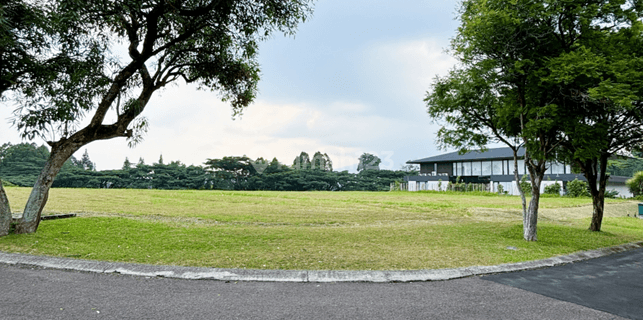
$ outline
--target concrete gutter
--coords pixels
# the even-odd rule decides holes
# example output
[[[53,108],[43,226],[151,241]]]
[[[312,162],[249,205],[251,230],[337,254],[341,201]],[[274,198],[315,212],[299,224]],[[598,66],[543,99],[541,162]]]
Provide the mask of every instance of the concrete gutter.
[[[0,252],[0,264],[30,266],[63,270],[111,274],[119,274],[150,277],[162,277],[193,280],[200,279],[231,281],[307,282],[403,282],[448,280],[466,277],[544,268],[592,259],[639,248],[643,248],[643,242],[636,242],[602,249],[580,252],[568,255],[539,260],[490,266],[478,266],[450,269],[383,271],[344,271],[322,270],[273,270],[251,269],[232,269],[168,266],[110,262],[64,258]]]

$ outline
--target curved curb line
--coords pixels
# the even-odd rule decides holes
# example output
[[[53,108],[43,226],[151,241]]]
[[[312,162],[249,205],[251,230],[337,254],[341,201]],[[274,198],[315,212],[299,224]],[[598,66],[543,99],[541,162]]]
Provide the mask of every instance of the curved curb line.
[[[307,282],[402,282],[447,280],[473,276],[536,269],[566,264],[601,257],[634,249],[643,248],[643,241],[589,251],[578,252],[568,255],[539,260],[490,266],[477,266],[451,269],[384,271],[285,270],[233,269],[168,266],[110,262],[64,258],[0,252],[0,263],[11,265],[22,265],[64,270],[100,273],[114,273],[128,275],[152,277],[160,277],[195,280],[200,279],[231,281]]]

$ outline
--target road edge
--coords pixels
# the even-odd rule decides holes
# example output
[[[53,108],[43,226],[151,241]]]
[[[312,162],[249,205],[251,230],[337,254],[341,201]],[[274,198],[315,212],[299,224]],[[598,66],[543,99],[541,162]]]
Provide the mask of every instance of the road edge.
[[[636,249],[643,248],[643,241],[581,252],[539,260],[488,266],[477,266],[448,269],[418,270],[364,271],[318,270],[274,270],[252,269],[233,269],[153,265],[87,260],[13,253],[7,253],[0,251],[0,264],[17,265],[86,272],[110,274],[118,274],[149,277],[161,277],[192,280],[251,281],[282,282],[397,282],[438,281],[455,279],[473,276],[537,269],[572,263],[601,257]]]

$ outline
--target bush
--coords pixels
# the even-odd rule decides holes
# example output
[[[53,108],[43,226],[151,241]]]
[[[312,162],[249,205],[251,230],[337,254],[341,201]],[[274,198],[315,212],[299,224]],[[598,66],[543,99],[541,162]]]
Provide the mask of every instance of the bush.
[[[504,188],[502,184],[498,184],[498,192],[499,194],[503,194],[505,193]]]
[[[525,195],[526,196],[531,196],[532,188],[532,187],[531,183],[527,181],[527,176],[525,175],[523,175],[520,182],[520,187],[521,189]]]
[[[619,194],[619,192],[615,190],[606,190],[605,194],[605,198],[617,198]]]
[[[544,188],[544,192],[545,194],[560,195],[561,187],[561,186],[557,181],[555,184],[549,185]]]
[[[590,196],[587,182],[578,180],[578,179],[573,180],[575,181],[571,181],[567,183],[567,191],[566,195],[570,197],[588,197]]]
[[[640,172],[636,172],[632,178],[627,180],[626,183],[627,186],[630,191],[635,196],[642,195],[643,193],[643,171],[638,171]]]

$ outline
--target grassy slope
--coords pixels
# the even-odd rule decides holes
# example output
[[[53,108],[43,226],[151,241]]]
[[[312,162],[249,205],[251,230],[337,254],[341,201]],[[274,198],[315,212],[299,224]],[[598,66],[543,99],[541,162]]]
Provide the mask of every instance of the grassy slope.
[[[538,243],[528,243],[522,240],[520,202],[518,197],[476,196],[450,193],[366,192],[263,192],[53,189],[45,211],[49,213],[76,212],[82,213],[80,218],[42,222],[39,231],[33,235],[10,236],[0,239],[0,250],[117,261],[130,261],[144,263],[223,267],[291,269],[421,269],[486,265],[536,259],[643,239],[643,220],[624,217],[636,213],[636,204],[619,200],[609,200],[603,232],[593,233],[586,230],[591,212],[591,199],[542,198]],[[28,195],[28,188],[6,188],[14,211],[19,212]],[[518,251],[506,250],[507,246],[518,247]]]

